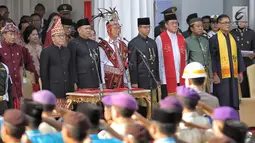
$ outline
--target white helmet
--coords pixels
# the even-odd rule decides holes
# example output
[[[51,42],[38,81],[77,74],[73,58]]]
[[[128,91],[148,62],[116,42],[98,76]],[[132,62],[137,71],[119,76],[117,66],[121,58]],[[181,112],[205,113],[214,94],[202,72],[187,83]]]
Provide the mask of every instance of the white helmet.
[[[193,63],[189,63],[188,66],[187,64],[184,70],[184,72],[182,78],[188,79],[192,78],[196,78],[207,77],[206,72],[203,65],[197,62],[191,62]]]

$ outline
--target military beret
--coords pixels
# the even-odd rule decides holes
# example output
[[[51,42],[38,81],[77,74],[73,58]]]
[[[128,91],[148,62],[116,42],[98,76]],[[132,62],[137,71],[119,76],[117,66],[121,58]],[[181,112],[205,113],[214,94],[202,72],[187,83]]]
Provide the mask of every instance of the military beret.
[[[188,16],[186,20],[187,24],[189,24],[191,19],[199,17],[198,16],[198,14],[197,13],[193,13],[189,15]]]
[[[21,110],[13,109],[10,109],[6,110],[3,116],[4,122],[6,122],[16,127],[25,126],[27,125],[27,120],[25,115]]]
[[[195,101],[199,101],[200,100],[200,96],[199,96],[198,92],[191,88],[188,88],[184,86],[181,86],[177,87],[177,95],[185,98],[191,100]]]
[[[137,20],[138,26],[143,25],[150,25],[150,18],[148,17],[144,18],[138,18]]]
[[[213,112],[213,118],[216,120],[225,120],[230,119],[235,120],[239,120],[239,116],[237,111],[234,109],[230,107],[226,106],[222,106],[222,107],[215,108]]]
[[[71,19],[63,18],[61,18],[61,21],[62,25],[67,25],[72,26],[73,23]]]
[[[177,8],[175,7],[171,7],[169,8],[168,8],[161,12],[161,14],[171,13],[175,13],[177,10]]]
[[[136,101],[134,97],[131,95],[125,92],[119,92],[121,93],[116,93],[116,94],[111,96],[111,101],[112,105],[119,107],[128,108],[126,109],[134,110],[138,110],[138,106]]]
[[[77,22],[77,26],[80,27],[84,25],[90,25],[89,20],[86,18],[82,19],[81,19]]]
[[[183,106],[180,100],[173,96],[169,96],[160,101],[160,107],[161,109],[165,109],[175,112],[181,112],[182,114]]]
[[[33,101],[34,101],[41,104],[46,105],[56,105],[56,97],[51,91],[45,90],[40,90],[42,91],[34,92],[32,95]]]
[[[104,96],[102,99],[103,104],[107,106],[111,106],[112,104],[111,100],[111,96],[113,96],[111,93],[110,95]]]
[[[61,13],[70,13],[72,10],[72,6],[68,4],[61,4],[57,9],[58,12]]]

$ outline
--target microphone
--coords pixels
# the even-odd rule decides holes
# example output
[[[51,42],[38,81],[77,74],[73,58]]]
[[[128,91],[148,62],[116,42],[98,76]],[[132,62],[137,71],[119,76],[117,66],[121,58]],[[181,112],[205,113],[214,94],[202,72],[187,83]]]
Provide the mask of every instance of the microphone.
[[[104,40],[104,39],[100,37],[97,38],[102,41]]]
[[[132,44],[131,44],[140,54],[143,58],[147,59],[147,58],[137,47]],[[126,42],[130,43],[129,39],[128,41],[124,36],[123,38]]]

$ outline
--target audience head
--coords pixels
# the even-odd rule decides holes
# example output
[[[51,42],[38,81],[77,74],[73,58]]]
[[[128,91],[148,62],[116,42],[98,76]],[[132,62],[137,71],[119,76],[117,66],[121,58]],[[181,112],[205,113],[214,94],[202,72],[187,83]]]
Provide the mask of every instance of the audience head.
[[[34,43],[38,43],[39,38],[37,30],[34,26],[28,26],[23,33],[23,38],[25,43],[28,44],[29,42]]]
[[[88,133],[87,133],[91,125],[90,124],[89,120],[84,114],[76,112],[69,112],[64,119],[64,123],[62,129],[62,134],[64,142],[78,142],[82,143],[88,136]]]
[[[1,129],[1,136],[3,141],[7,143],[10,142],[20,141],[20,140],[22,136],[25,132],[25,128],[27,124],[27,120],[24,113],[20,110],[14,109],[8,109],[10,110],[6,110],[3,116],[3,121]]]

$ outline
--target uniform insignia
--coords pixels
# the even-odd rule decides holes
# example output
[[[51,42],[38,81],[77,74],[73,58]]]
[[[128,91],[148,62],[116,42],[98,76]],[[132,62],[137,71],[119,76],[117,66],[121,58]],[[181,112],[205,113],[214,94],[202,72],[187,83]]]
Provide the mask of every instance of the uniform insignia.
[[[63,9],[66,10],[67,8],[66,4],[65,6],[64,4]]]
[[[7,54],[8,53],[4,53],[5,57]]]
[[[174,7],[172,10],[172,13],[175,13],[176,11],[176,9]]]

